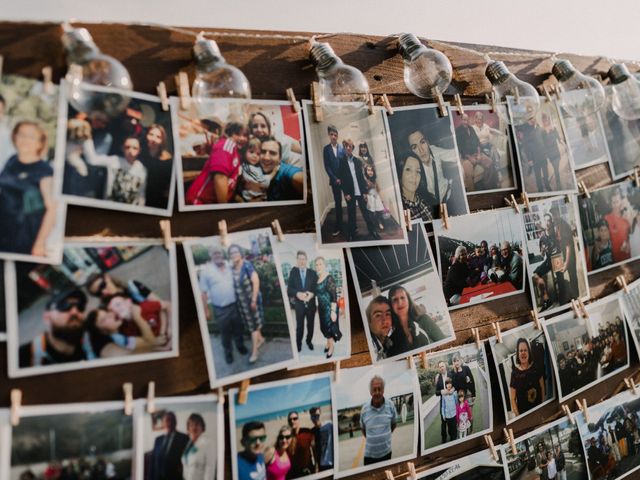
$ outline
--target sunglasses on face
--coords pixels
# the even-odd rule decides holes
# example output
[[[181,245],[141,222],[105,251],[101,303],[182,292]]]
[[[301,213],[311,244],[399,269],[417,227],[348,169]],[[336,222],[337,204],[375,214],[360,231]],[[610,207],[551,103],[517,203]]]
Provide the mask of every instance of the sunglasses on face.
[[[65,299],[60,302],[56,305],[56,309],[60,312],[69,312],[72,308],[76,307],[79,311],[83,311],[86,303],[74,298],[72,299]]]
[[[253,445],[254,444],[259,443],[257,442],[263,443],[266,441],[267,437],[266,435],[261,435],[263,436],[252,436],[248,437],[248,442]]]
[[[312,415],[309,417],[313,420],[316,420],[320,418],[320,415]]]
[[[287,440],[291,439],[292,435],[280,435],[279,438],[281,440]]]
[[[290,417],[289,420],[292,421],[298,421],[298,417]]]

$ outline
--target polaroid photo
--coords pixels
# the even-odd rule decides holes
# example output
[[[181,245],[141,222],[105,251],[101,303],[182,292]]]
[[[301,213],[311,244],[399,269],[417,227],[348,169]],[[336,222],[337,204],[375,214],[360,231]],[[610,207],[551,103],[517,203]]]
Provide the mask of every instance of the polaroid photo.
[[[454,131],[452,116],[441,117],[437,103],[394,108],[394,115],[388,117],[402,200],[404,208],[411,211],[411,218],[429,222],[440,217],[440,204],[446,204],[449,216],[463,215],[469,212],[460,159]]]
[[[178,205],[180,211],[216,210],[234,208],[280,206],[306,203],[307,190],[305,153],[302,120],[302,113],[295,113],[289,101],[230,99],[206,99],[190,102],[188,109],[181,109],[179,98],[171,97],[174,140],[177,150]]]
[[[580,438],[577,426],[572,424],[566,416],[515,439],[516,453],[514,454],[509,443],[501,445],[502,455],[505,459],[510,480],[540,479],[552,479],[582,480],[587,478],[587,468],[585,464]]]
[[[333,383],[334,427],[334,437],[337,441],[334,479],[360,473],[413,459],[417,454],[418,432],[418,413],[416,401],[419,397],[418,381],[415,366],[408,367],[407,360],[389,363],[341,370],[339,380]]]
[[[506,480],[508,473],[503,460],[500,455],[500,449],[495,449],[499,456],[497,460],[493,458],[490,450],[482,450],[446,463],[434,468],[418,473],[417,478],[425,480],[476,480],[481,478],[487,480]]]
[[[316,233],[303,233],[301,234],[287,234],[283,241],[274,240],[273,247],[277,250],[281,265],[280,284],[286,286],[287,305],[286,310],[290,331],[295,331],[296,343],[298,354],[297,368],[348,359],[351,352],[351,337],[346,270],[342,248],[319,248]]]
[[[437,347],[455,339],[455,333],[442,291],[438,288],[439,278],[434,266],[432,253],[423,223],[417,219],[408,235],[409,244],[403,245],[352,248],[347,251],[372,362],[390,361]]]
[[[544,322],[543,327],[545,331],[558,386],[558,395],[561,402],[618,373],[629,366],[629,348],[626,325],[618,295],[612,295],[586,306],[587,318],[576,317],[572,310]]]
[[[229,233],[225,243],[219,236],[207,237],[186,241],[183,244],[198,316],[210,381],[213,388],[291,366],[298,360],[294,334],[287,320],[288,297],[285,285],[281,281],[281,263],[273,244],[277,241],[267,228]]]
[[[587,270],[590,273],[604,270],[640,258],[640,190],[633,181],[628,180],[617,184],[610,185],[590,192],[590,197],[582,196],[578,197],[580,218]]]
[[[595,480],[609,479],[613,480],[627,477],[640,468],[640,450],[636,441],[638,429],[640,422],[640,401],[634,391],[626,390],[614,396],[587,409],[589,421],[585,421],[584,415],[580,413],[575,415],[583,448],[590,479]]]
[[[328,104],[324,109],[324,121],[314,122],[313,104],[309,101],[302,101],[308,148],[316,228],[321,245],[340,247],[400,244],[407,241],[403,208],[397,181],[385,110],[381,107],[374,107],[374,113],[370,115],[368,110],[357,103]]]
[[[540,107],[535,117],[528,122],[520,125],[514,125],[513,128],[523,191],[534,197],[551,196],[561,194],[578,192],[571,149],[569,148],[558,105],[555,101],[549,101],[544,97],[540,97]],[[508,105],[510,109],[515,108],[515,98],[508,97]]]
[[[50,264],[58,264],[62,259],[63,240],[66,216],[66,206],[61,200],[57,186],[60,173],[54,166],[54,158],[60,147],[56,142],[58,99],[58,87],[52,84],[48,90],[42,82],[15,75],[3,75],[0,81],[0,259]]]
[[[609,164],[612,177],[616,180],[625,177],[634,172],[634,167],[640,163],[640,120],[626,120],[617,115],[613,109],[611,101],[612,97],[612,85],[605,86],[606,98],[606,102],[605,106],[602,110],[601,116],[609,152]]]
[[[155,410],[149,414],[145,400],[138,401],[136,415],[136,478],[153,480],[158,479],[186,479],[211,480],[224,478],[224,418],[223,407],[216,395],[196,395],[179,397],[159,397],[155,399]]]
[[[556,389],[551,358],[544,331],[538,329],[531,323],[501,333],[502,341],[498,342],[496,337],[491,337],[489,340],[499,381],[502,401],[504,407],[506,423],[509,424],[539,409],[556,399]]]
[[[483,343],[479,350],[475,343],[427,354],[426,369],[420,359],[416,359],[419,386],[420,390],[420,410],[422,442],[422,455],[426,455],[491,432],[493,428],[493,411],[489,375],[486,352]]]
[[[496,111],[490,105],[472,105],[464,107],[464,114],[460,115],[456,108],[449,106],[449,115],[452,120],[462,168],[464,184],[467,195],[514,190],[517,186],[515,176],[512,145],[509,125],[506,121],[507,116],[506,105],[496,105]]]
[[[633,341],[637,351],[640,351],[640,278],[628,285],[629,293],[622,291],[619,292],[620,300],[622,304],[625,318],[630,330]]]
[[[450,218],[446,229],[442,220],[433,222],[434,236],[436,245],[440,277],[445,299],[450,310],[510,296],[524,291],[524,263],[523,259],[524,243],[521,215],[512,208],[504,208]]]
[[[334,426],[336,419],[330,374],[317,374],[307,376],[249,386],[246,404],[237,404],[238,389],[229,389],[229,421],[232,467],[232,479],[237,480],[252,480],[265,478],[312,479],[328,477],[334,472],[334,460],[336,453]]]
[[[589,291],[583,244],[578,217],[576,196],[569,195],[530,202],[530,208],[523,213],[526,243],[523,251],[527,252],[526,263],[531,291],[533,306],[541,316],[550,316],[570,307],[572,299],[589,300]]]
[[[0,425],[0,443],[4,446],[1,455],[0,477],[9,480],[40,479],[96,478],[130,479],[134,477],[135,437],[134,416],[125,414],[123,402],[96,402],[59,405],[26,406],[20,407],[20,423],[13,428],[7,420]]]
[[[177,270],[175,244],[168,251],[160,241],[146,240],[110,241],[106,238],[96,242],[66,241],[62,265],[54,266],[7,262],[5,270],[6,300],[7,304],[8,374],[12,378],[176,357],[179,349]]]

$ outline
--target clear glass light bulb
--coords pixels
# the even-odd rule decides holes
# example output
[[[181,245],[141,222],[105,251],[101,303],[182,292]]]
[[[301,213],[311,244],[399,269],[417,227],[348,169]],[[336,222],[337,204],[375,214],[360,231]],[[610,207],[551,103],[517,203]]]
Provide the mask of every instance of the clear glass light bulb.
[[[82,28],[74,28],[66,23],[63,27],[62,42],[67,54],[67,62],[70,67],[66,77],[70,84],[69,101],[75,109],[82,112],[99,111],[103,112],[110,117],[114,117],[125,109],[129,102],[129,96],[111,92],[97,92],[84,89],[82,84],[110,87],[122,90],[131,91],[133,87],[128,70],[118,60],[101,52],[86,29]],[[73,75],[71,65],[78,65],[82,70],[82,78],[79,82],[77,77]]]
[[[626,120],[635,120],[640,119],[640,83],[636,77],[632,75],[624,64],[614,64],[609,70],[607,74],[612,84],[612,95],[611,102],[613,111],[620,117]]]
[[[508,70],[505,64],[499,61],[492,61],[487,66],[485,74],[491,83],[494,91],[497,103],[508,102],[510,117],[503,112],[504,109],[498,109],[499,115],[508,123],[514,125],[521,125],[535,118],[540,108],[540,99],[536,90],[532,85],[520,80]]]
[[[555,62],[552,68],[552,73],[558,81],[560,89],[562,93],[560,97],[560,105],[564,111],[571,116],[579,118],[591,115],[597,112],[603,107],[605,100],[605,94],[604,89],[600,83],[596,79],[583,74],[574,68],[570,62],[566,60],[560,60]]]
[[[443,93],[450,85],[452,78],[452,67],[448,58],[439,51],[424,46],[416,36],[410,33],[404,33],[398,39],[398,48],[404,60],[404,82],[408,89],[415,95],[422,98],[436,97],[438,93]]]
[[[213,105],[207,99],[218,98],[230,98],[251,99],[251,88],[249,82],[243,72],[236,67],[227,63],[221,54],[216,42],[199,34],[193,47],[193,51],[196,62],[196,76],[192,88],[192,96],[195,100],[197,109],[203,117],[213,113]]]

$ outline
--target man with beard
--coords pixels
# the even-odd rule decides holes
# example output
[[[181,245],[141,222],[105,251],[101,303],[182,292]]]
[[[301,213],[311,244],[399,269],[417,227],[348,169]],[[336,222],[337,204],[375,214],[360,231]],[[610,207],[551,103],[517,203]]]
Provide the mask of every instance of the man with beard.
[[[85,331],[85,310],[87,299],[86,295],[78,289],[62,292],[54,296],[47,304],[43,316],[43,320],[48,329],[29,343],[22,345],[19,350],[19,363],[21,367],[37,366],[81,361],[95,358]]]

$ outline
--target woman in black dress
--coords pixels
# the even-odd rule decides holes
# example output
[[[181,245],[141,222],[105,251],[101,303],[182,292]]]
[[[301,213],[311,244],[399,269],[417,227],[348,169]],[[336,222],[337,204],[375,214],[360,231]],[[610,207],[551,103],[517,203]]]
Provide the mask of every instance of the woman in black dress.
[[[142,147],[142,153],[140,159],[147,170],[147,183],[145,195],[145,206],[163,209],[168,209],[170,188],[173,170],[173,155],[167,148],[167,134],[165,128],[158,124],[153,124],[148,128]]]
[[[340,332],[338,320],[339,316],[339,308],[337,302],[337,289],[335,280],[326,268],[326,261],[322,256],[315,259],[315,269],[318,276],[318,280],[315,293],[317,298],[320,329],[327,341],[325,349],[327,359],[332,357],[334,350],[334,342],[340,340],[342,333]]]

